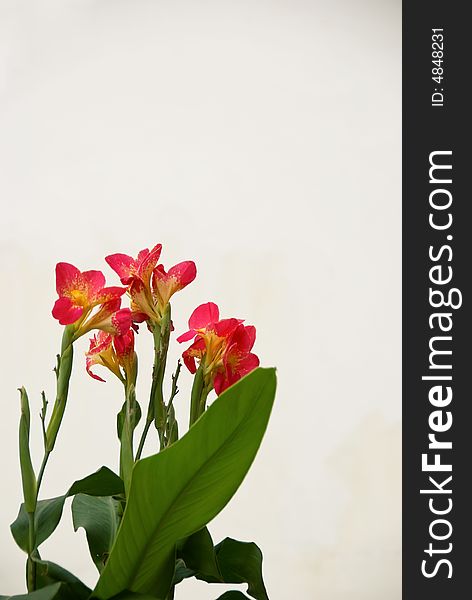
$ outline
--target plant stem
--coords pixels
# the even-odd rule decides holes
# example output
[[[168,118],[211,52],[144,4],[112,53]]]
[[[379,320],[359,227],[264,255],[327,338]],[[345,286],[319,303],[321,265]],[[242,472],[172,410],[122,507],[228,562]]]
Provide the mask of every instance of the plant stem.
[[[62,340],[61,354],[58,359],[58,363],[56,371],[57,381],[57,389],[56,398],[51,417],[46,432],[46,446],[49,453],[53,450],[62,421],[67,401],[70,377],[72,369],[73,357],[73,347],[72,345],[73,331],[69,326],[65,328]]]
[[[177,365],[176,370],[172,378],[172,385],[170,397],[167,406],[168,410],[172,405],[173,401],[179,390],[178,389],[177,384],[181,369],[182,364],[181,366],[180,358],[177,362]]]
[[[205,375],[204,377],[205,367],[204,361],[203,359],[195,375],[191,395],[191,405],[189,426],[191,427],[205,411],[207,396],[211,390],[211,386],[208,386],[205,382]]]
[[[149,418],[151,419],[147,418],[146,421],[145,426],[141,436],[140,440],[136,454],[135,460],[137,461],[141,458],[142,452],[148,431],[153,421],[153,417]]]
[[[38,475],[37,484],[37,496],[38,498],[40,488],[44,474],[44,473],[51,451],[45,450],[45,452],[43,458]]]
[[[35,530],[34,523],[35,513],[28,513],[29,533],[29,549],[27,563],[27,588],[28,592],[33,592],[36,588],[36,563],[32,560],[32,556],[34,551],[35,541]]]
[[[44,454],[38,475],[37,481],[36,494],[33,512],[28,513],[28,521],[29,529],[28,533],[29,541],[29,548],[27,566],[27,586],[29,592],[36,590],[36,563],[32,558],[37,549],[36,544],[35,516],[41,485],[48,460],[55,444],[60,426],[62,422],[68,395],[69,383],[72,369],[73,357],[73,349],[72,345],[73,333],[73,328],[68,326],[64,330],[61,347],[61,354],[58,358],[58,363],[56,369],[56,377],[57,381],[56,392],[56,399],[52,414],[47,428],[44,434],[44,419],[43,422],[43,432],[45,444]],[[44,396],[43,398],[43,411],[44,409]]]
[[[166,448],[179,439],[178,424],[175,415],[175,411],[173,406],[173,402],[175,397],[179,391],[177,384],[180,373],[181,367],[182,366],[180,360],[178,360],[176,370],[172,377],[172,385],[170,397],[166,407],[165,408],[166,415],[165,426],[165,446]]]
[[[165,446],[166,412],[163,391],[163,384],[165,373],[168,348],[169,344],[171,315],[170,310],[170,304],[168,304],[159,326],[160,328],[160,342],[157,373],[155,375],[154,402],[154,421],[159,437],[161,451]]]
[[[131,479],[131,474],[134,463],[133,448],[133,433],[135,425],[135,406],[136,402],[134,390],[134,384],[126,382],[124,386],[125,390],[125,400],[123,426],[120,437],[120,475],[124,481],[126,498],[128,498]]]
[[[166,417],[163,393],[163,383],[165,372],[170,333],[171,315],[170,303],[166,309],[161,321],[153,323],[154,353],[154,359],[151,390],[145,426],[141,436],[136,455],[136,460],[140,459],[147,435],[152,422],[154,421],[158,433],[161,451],[165,445],[165,421]]]

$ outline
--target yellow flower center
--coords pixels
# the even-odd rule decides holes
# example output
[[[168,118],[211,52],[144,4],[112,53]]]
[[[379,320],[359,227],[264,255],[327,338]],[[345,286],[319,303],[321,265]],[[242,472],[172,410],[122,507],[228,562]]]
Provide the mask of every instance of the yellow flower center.
[[[88,304],[88,300],[86,295],[84,291],[79,289],[75,289],[70,291],[70,297],[74,304],[80,306],[85,306]]]

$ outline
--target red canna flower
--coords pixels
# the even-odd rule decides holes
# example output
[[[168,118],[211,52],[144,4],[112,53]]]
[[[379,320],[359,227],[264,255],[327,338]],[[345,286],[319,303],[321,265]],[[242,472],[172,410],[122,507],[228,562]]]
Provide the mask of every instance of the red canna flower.
[[[166,272],[163,265],[157,265],[163,245],[158,244],[150,251],[146,249],[140,251],[136,259],[124,254],[114,254],[106,257],[106,261],[110,266],[120,277],[122,283],[128,286],[128,292],[131,298],[131,306],[134,322],[141,322],[146,319],[156,322],[160,321],[172,295],[185,287],[195,279],[196,273],[196,268],[193,261],[187,261],[177,264]]]
[[[211,385],[218,395],[227,388],[259,365],[259,359],[251,351],[255,341],[255,327],[242,325],[242,320],[233,318],[220,320],[218,306],[212,302],[201,305],[193,312],[189,320],[190,330],[178,337],[176,341],[183,342],[195,338],[193,344],[182,354],[184,363],[192,374],[197,371],[197,361],[203,366],[206,385]]]
[[[135,322],[141,322],[144,315],[153,321],[160,321],[160,315],[155,306],[156,303],[152,293],[151,280],[154,269],[159,259],[162,248],[162,244],[157,244],[151,251],[144,249],[139,252],[136,259],[124,254],[115,254],[107,256],[105,259],[108,264],[118,275],[121,281],[124,285],[128,285],[128,292],[131,298],[131,306]]]
[[[59,296],[55,303],[52,311],[53,317],[57,319],[61,325],[69,325],[88,315],[93,307],[118,299],[125,293],[126,288],[116,287],[105,287],[105,276],[99,271],[90,271],[82,272],[69,263],[61,262],[56,265],[56,289]]]
[[[132,317],[132,311],[128,308],[120,308],[121,302],[121,298],[110,301],[102,305],[98,311],[90,318],[81,325],[79,329],[79,335],[82,335],[94,329],[98,329],[116,336],[124,335],[130,328],[133,324]]]
[[[86,354],[86,369],[88,374],[93,378],[104,383],[105,380],[92,372],[92,366],[97,365],[105,366],[122,381],[131,375],[134,369],[135,362],[134,341],[134,331],[130,328],[125,334],[116,336],[100,331],[90,339],[90,345],[89,350]],[[125,378],[121,372],[121,368],[124,370]]]
[[[159,259],[162,248],[162,244],[156,244],[151,251],[144,249],[139,252],[136,259],[124,254],[115,254],[107,256],[105,259],[109,265],[118,275],[123,285],[127,285],[131,284],[133,280],[138,279],[142,281],[145,285],[149,284],[152,273]]]
[[[245,326],[240,324],[229,337],[226,348],[223,355],[223,368],[217,372],[214,378],[214,386],[215,392],[219,395],[226,389],[254,369],[259,366],[260,362],[258,357],[254,354],[251,351],[255,341],[256,333],[254,326]]]
[[[113,339],[112,335],[102,331],[100,331],[90,339],[90,345],[89,350],[86,354],[86,371],[91,377],[101,382],[105,382],[105,380],[94,373],[91,370],[94,365],[101,365],[108,368],[117,375],[117,377],[121,378],[119,367],[116,363],[112,343]]]
[[[125,334],[114,337],[114,345],[116,353],[121,363],[124,363],[127,359],[134,354],[134,331],[130,328]]]
[[[161,307],[165,307],[174,293],[181,290],[193,281],[196,276],[196,264],[192,261],[185,261],[171,267],[167,273],[162,265],[159,265],[154,269],[152,283],[153,292]]]
[[[195,309],[190,317],[188,322],[190,329],[176,339],[180,343],[188,341],[198,335],[206,335],[213,333],[220,337],[224,337],[233,331],[242,320],[238,319],[229,319],[219,320],[219,308],[214,302],[209,302],[199,306]]]

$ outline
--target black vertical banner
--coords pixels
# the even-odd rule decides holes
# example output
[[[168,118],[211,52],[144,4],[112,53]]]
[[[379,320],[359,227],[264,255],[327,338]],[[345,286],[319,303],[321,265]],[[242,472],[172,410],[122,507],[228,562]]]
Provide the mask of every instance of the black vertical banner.
[[[470,24],[466,14],[470,8],[465,1],[412,0],[403,3],[403,312],[403,599],[408,600],[463,599],[472,596],[469,583],[472,573],[472,370],[472,289],[472,166],[470,105]]]

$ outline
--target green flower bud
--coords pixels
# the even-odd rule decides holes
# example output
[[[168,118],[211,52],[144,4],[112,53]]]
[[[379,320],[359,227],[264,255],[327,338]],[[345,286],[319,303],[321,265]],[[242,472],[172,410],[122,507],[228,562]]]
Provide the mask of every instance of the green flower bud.
[[[23,387],[19,389],[21,401],[21,413],[19,429],[19,449],[22,483],[25,509],[27,513],[34,513],[36,505],[37,482],[31,459],[29,444],[30,422],[30,412],[27,391]]]

